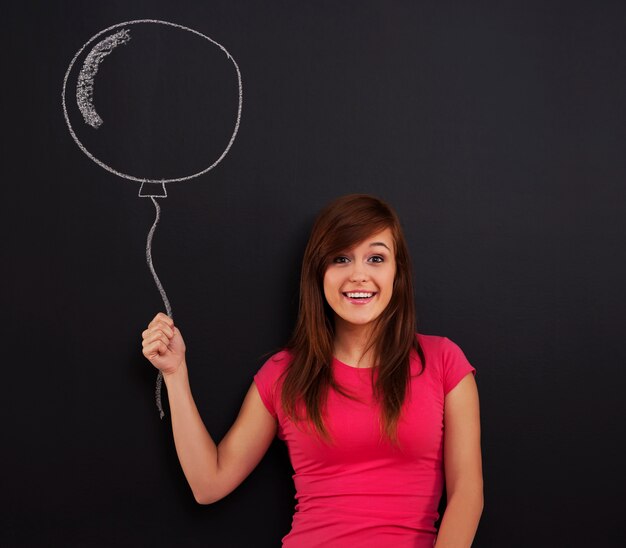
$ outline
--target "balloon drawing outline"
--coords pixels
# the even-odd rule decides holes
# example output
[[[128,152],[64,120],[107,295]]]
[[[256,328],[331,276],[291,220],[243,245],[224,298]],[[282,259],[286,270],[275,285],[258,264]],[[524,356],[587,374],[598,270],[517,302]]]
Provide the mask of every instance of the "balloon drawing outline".
[[[104,29],[93,36],[77,51],[69,65],[63,81],[62,104],[65,120],[70,134],[80,149],[93,161],[101,167],[119,177],[141,183],[143,188],[145,183],[151,183],[162,184],[164,192],[166,183],[187,181],[205,174],[214,168],[226,155],[230,149],[237,135],[240,124],[243,100],[243,94],[241,72],[236,62],[226,48],[206,35],[188,27],[166,21],[150,19],[140,19],[116,24]],[[66,103],[66,90],[69,76],[77,60],[86,48],[99,37],[115,29],[136,24],[157,24],[164,25],[189,32],[208,41],[222,50],[233,65],[237,74],[238,96],[238,103],[236,120],[233,132],[229,141],[222,153],[211,165],[195,173],[180,177],[157,179],[136,176],[124,173],[108,165],[89,152],[76,134],[70,120]],[[84,68],[92,66],[96,71],[103,57],[109,53],[121,43],[127,43],[129,39],[128,32],[121,31],[116,33],[119,38],[112,46],[110,50],[105,53],[93,63],[83,64]],[[97,116],[92,101],[77,98],[77,102],[82,111],[86,102]],[[105,39],[97,44],[92,50],[97,48]],[[150,195],[142,194],[140,188],[140,195],[148,197]],[[167,194],[158,194],[160,198]],[[91,87],[93,91],[93,77]]]
[[[166,184],[187,181],[201,176],[209,172],[219,164],[229,151],[237,135],[240,125],[243,100],[243,93],[241,73],[237,63],[224,46],[204,34],[185,26],[161,20],[151,19],[137,19],[116,24],[108,27],[95,34],[76,52],[67,69],[63,80],[62,95],[62,107],[66,124],[71,136],[81,151],[96,164],[107,171],[123,179],[142,183],[137,196],[150,198],[154,205],[156,213],[154,222],[148,234],[146,244],[146,258],[148,266],[161,296],[168,315],[173,317],[169,300],[153,266],[151,246],[153,237],[160,218],[160,207],[156,198],[167,198]],[[232,64],[235,70],[237,81],[238,100],[236,117],[233,131],[223,151],[210,165],[198,171],[183,176],[157,179],[132,175],[114,168],[92,154],[78,137],[69,116],[66,99],[67,95],[68,81],[78,59],[89,46],[95,43],[85,57],[77,79],[76,90],[76,104],[85,124],[96,131],[105,123],[96,110],[94,103],[94,91],[95,79],[101,64],[108,55],[121,46],[126,46],[131,40],[132,36],[129,27],[142,24],[161,25],[191,33],[221,50]],[[158,373],[156,385],[156,403],[162,419],[164,415],[161,399],[162,373]]]

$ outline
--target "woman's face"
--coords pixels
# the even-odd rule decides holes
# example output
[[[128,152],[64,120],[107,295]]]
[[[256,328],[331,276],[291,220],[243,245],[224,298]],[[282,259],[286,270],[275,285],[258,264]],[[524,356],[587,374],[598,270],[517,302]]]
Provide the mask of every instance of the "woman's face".
[[[367,326],[377,319],[390,302],[396,270],[395,247],[391,230],[388,228],[372,235],[353,247],[338,254],[332,260],[325,273],[323,282],[325,298],[335,313],[336,327],[340,327],[341,321],[354,326]]]

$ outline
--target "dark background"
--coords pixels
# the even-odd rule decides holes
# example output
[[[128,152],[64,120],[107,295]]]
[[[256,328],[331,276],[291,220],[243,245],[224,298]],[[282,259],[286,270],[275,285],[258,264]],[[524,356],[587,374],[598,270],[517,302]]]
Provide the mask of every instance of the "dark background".
[[[389,201],[401,216],[412,253],[420,332],[447,336],[460,345],[476,369],[481,400],[485,506],[474,547],[623,546],[624,445],[626,164],[625,154],[626,2],[515,2],[313,1],[51,2],[4,6],[2,284],[4,310],[0,545],[7,546],[277,546],[289,529],[294,505],[290,465],[282,442],[276,442],[251,476],[227,498],[211,506],[196,505],[177,461],[168,417],[161,421],[154,404],[155,371],[140,353],[140,333],[163,304],[144,261],[146,236],[155,216],[151,200],[137,197],[139,186],[102,170],[78,149],[66,128],[61,106],[62,79],[73,56],[91,36],[111,25],[140,18],[162,19],[196,29],[224,45],[240,65],[244,92],[242,124],[231,151],[213,171],[192,181],[169,185],[153,247],[155,265],[187,343],[193,393],[205,422],[216,442],[226,433],[263,358],[286,342],[296,313],[299,264],[312,219],[322,206],[338,194],[371,192]],[[143,145],[153,135],[147,114],[161,112],[159,131],[180,131],[179,116],[194,116],[171,108],[203,95],[145,86],[146,102],[134,107],[148,128],[143,135],[140,169],[178,169],[179,156]],[[113,124],[118,106],[126,117],[130,100],[105,73],[125,56],[116,51],[103,61],[94,97]],[[121,167],[137,157],[123,130],[107,145]],[[185,139],[202,154],[202,145],[207,125],[186,123]],[[185,67],[186,48],[168,50],[162,66]],[[201,161],[184,145],[175,149],[189,161]],[[230,118],[218,118],[217,127],[226,128]]]

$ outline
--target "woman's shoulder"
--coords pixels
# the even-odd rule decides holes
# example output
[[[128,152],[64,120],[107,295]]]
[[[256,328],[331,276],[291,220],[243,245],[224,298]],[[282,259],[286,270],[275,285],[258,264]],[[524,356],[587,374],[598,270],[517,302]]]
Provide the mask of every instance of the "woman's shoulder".
[[[443,351],[453,347],[457,345],[447,337],[438,335],[425,334],[421,333],[415,333],[418,341],[424,350],[424,352],[431,351]]]
[[[291,362],[292,356],[288,350],[284,349],[271,355],[263,364],[258,371],[257,375],[261,374],[265,377],[277,377],[282,374]]]
[[[426,368],[431,364],[431,371],[436,372],[440,378],[444,386],[444,392],[447,394],[460,380],[465,375],[470,372],[476,375],[476,370],[470,363],[464,353],[458,345],[447,337],[434,335],[417,334],[417,339],[424,352],[426,359]]]
[[[280,397],[279,389],[281,385],[279,381],[283,378],[283,374],[291,361],[291,354],[286,350],[281,350],[268,358],[254,376],[254,382],[261,398],[265,406],[273,417],[277,417],[278,404]]]
[[[283,349],[271,355],[265,363],[281,364],[282,366],[286,366],[290,363],[292,359],[292,355],[290,351],[286,349]]]

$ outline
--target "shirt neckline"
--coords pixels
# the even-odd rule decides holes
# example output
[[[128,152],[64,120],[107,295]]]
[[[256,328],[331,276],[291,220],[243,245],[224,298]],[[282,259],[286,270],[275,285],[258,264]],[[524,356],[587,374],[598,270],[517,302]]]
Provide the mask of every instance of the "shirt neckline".
[[[353,370],[358,370],[356,371],[363,370],[372,370],[376,368],[372,367],[358,367],[347,364],[346,363],[339,360],[334,356],[333,357],[333,363],[337,364],[343,367]]]

